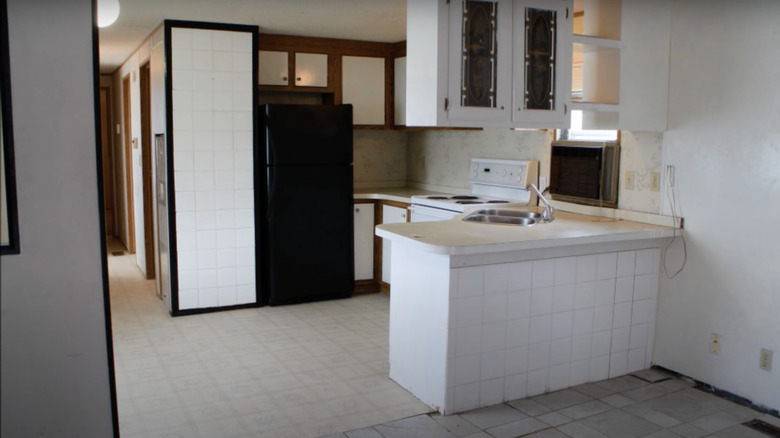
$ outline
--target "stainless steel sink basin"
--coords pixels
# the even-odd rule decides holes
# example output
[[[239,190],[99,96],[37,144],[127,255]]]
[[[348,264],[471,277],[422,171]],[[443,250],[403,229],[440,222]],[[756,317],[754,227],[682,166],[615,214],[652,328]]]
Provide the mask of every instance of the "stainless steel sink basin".
[[[472,222],[498,224],[512,225],[529,226],[538,223],[542,218],[542,214],[534,212],[510,210],[498,209],[482,209],[474,212],[463,218],[464,221]]]

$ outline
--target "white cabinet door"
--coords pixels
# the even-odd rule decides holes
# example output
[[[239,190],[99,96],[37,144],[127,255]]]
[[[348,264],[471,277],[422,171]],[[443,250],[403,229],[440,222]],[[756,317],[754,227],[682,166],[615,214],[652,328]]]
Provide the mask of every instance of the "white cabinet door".
[[[295,86],[308,87],[328,87],[328,56],[325,54],[295,53]]]
[[[353,121],[355,125],[385,125],[385,58],[344,56],[342,60],[342,102],[353,104]]]
[[[388,205],[382,205],[382,223],[400,223],[407,222],[408,211],[407,209]],[[382,281],[389,284],[391,275],[391,241],[385,238],[382,243]]]
[[[406,125],[406,56],[394,59],[394,124],[400,126]]]
[[[354,204],[354,251],[355,273],[355,280],[372,280],[374,276],[373,268],[374,264],[374,204],[368,203]]]
[[[284,86],[288,85],[288,77],[289,73],[288,64],[288,52],[270,51],[259,51],[258,60],[258,81],[260,85],[269,85]]]

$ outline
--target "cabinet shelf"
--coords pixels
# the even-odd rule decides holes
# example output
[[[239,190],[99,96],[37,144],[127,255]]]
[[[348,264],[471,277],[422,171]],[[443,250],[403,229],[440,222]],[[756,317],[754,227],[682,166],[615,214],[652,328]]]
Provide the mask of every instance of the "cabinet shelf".
[[[612,48],[617,49],[621,48],[621,41],[615,39],[603,38],[590,36],[577,34],[573,34],[573,44],[579,44],[589,46],[593,46],[607,48]]]

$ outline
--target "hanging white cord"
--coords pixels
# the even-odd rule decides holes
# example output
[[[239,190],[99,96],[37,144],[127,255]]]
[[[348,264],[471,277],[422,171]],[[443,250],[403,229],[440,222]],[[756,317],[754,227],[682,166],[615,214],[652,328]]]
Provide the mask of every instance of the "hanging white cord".
[[[681,223],[680,226],[680,238],[682,242],[683,250],[683,261],[681,266],[675,273],[670,276],[667,264],[667,252],[670,247],[677,238],[677,229],[676,227],[678,220],[676,209],[676,202],[675,189],[673,183],[672,173],[667,171],[666,174],[666,191],[667,199],[669,202],[675,226],[673,233],[673,237],[663,249],[663,255],[664,273],[668,279],[674,279],[683,269],[687,260],[687,248]]]

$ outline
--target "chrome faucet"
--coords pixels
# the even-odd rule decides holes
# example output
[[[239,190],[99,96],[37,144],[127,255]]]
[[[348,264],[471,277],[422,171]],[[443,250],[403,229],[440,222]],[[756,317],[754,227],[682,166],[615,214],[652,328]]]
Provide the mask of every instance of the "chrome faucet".
[[[534,184],[529,184],[526,188],[526,190],[532,189],[543,203],[545,206],[545,210],[542,215],[542,221],[548,223],[554,220],[553,214],[554,210],[553,208],[539,190]]]

